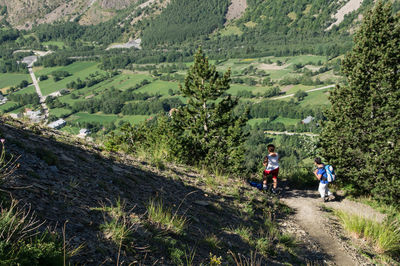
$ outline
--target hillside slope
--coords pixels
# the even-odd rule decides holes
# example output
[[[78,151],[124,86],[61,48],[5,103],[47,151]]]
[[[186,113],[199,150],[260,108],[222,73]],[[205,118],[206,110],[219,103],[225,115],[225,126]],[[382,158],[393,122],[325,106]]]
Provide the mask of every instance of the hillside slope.
[[[2,189],[8,191],[26,207],[31,206],[41,220],[45,220],[47,225],[55,228],[61,235],[61,225],[66,224],[66,237],[70,247],[85,246],[79,254],[70,259],[73,264],[97,265],[102,262],[113,265],[118,261],[142,263],[149,265],[156,263],[164,265],[174,265],[184,261],[184,254],[194,249],[194,261],[195,265],[209,261],[210,253],[222,257],[224,261],[232,261],[227,253],[229,250],[249,256],[251,251],[257,249],[263,261],[276,262],[294,262],[305,261],[304,254],[315,254],[306,248],[297,255],[289,248],[294,244],[288,237],[279,232],[275,219],[285,217],[284,213],[278,214],[279,203],[265,199],[266,197],[237,180],[200,174],[186,168],[168,165],[159,170],[142,161],[123,155],[105,156],[97,147],[54,131],[49,131],[39,127],[1,118],[0,125],[0,136],[6,139],[7,151],[21,156],[18,161],[20,166],[15,175],[5,180]],[[112,206],[118,206],[118,202],[125,202],[126,206],[122,209],[132,232],[122,246],[120,255],[112,233],[104,229],[112,220]],[[146,207],[151,200],[163,202],[164,210],[170,209],[175,217],[183,217],[186,222],[182,232],[151,217]]]
[[[73,20],[82,16],[81,20],[81,24],[95,24],[109,19],[116,15],[116,11],[126,8],[138,1],[139,0],[74,0],[70,1],[54,0],[37,0],[33,1],[21,0],[0,0],[0,6],[7,6],[7,19],[10,24],[19,28],[30,28],[33,24],[51,23],[55,21],[64,21]]]

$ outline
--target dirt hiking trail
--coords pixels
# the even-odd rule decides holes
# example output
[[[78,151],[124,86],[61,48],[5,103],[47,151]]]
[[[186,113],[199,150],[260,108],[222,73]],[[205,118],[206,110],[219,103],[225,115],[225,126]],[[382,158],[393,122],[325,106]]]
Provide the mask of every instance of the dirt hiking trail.
[[[339,198],[333,201],[323,203],[319,197],[319,193],[315,190],[292,190],[286,192],[281,201],[290,207],[295,210],[294,221],[315,243],[325,255],[323,259],[323,264],[330,265],[370,265],[371,263],[365,257],[361,256],[354,246],[351,245],[348,237],[339,224],[330,218],[326,211],[323,210],[322,206],[347,212],[347,213],[359,215],[366,218],[381,222],[385,216],[366,205],[348,200]]]

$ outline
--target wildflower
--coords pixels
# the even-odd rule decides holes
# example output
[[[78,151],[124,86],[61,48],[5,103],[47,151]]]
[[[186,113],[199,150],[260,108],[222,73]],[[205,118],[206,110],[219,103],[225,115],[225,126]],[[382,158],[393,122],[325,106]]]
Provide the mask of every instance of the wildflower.
[[[0,141],[3,145],[5,141],[5,139],[0,139]]]

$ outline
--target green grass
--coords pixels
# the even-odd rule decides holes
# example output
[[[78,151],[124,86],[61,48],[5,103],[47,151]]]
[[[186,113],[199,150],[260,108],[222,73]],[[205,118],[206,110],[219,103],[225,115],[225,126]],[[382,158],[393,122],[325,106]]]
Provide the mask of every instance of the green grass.
[[[101,114],[95,113],[97,114],[92,114],[81,112],[75,114],[70,116],[68,119],[68,121],[79,122],[97,122],[102,124],[106,123],[110,123],[115,122],[118,117],[117,115],[109,115]]]
[[[283,117],[279,117],[277,118],[270,123],[283,123],[285,126],[296,125],[302,120],[300,119],[295,119]]]
[[[121,121],[128,122],[132,124],[137,124],[144,121],[150,117],[152,116],[150,115],[130,115],[128,116],[123,116],[122,118],[118,118],[116,122],[117,126],[120,122]]]
[[[72,112],[72,110],[64,108],[53,108],[55,109],[50,109],[50,115],[53,115],[59,117],[67,116],[71,114]]]
[[[4,104],[2,105],[0,105],[0,111],[3,111],[7,109],[17,105],[17,104],[16,102],[8,101]]]
[[[269,118],[255,118],[248,120],[248,122],[247,123],[252,126],[253,126],[258,123],[259,124],[263,122],[268,122],[269,120]]]
[[[186,218],[181,216],[177,215],[177,213],[172,213],[171,208],[166,208],[161,200],[151,199],[146,207],[147,209],[148,220],[162,229],[169,231],[169,230],[179,234],[182,233],[185,228],[186,224]]]
[[[287,91],[286,90],[286,94],[292,94],[296,93],[299,90],[306,91],[317,87],[313,86],[307,86],[300,84],[296,85],[295,85]],[[321,87],[323,86],[322,84]]]
[[[101,209],[108,217],[106,217],[104,223],[100,227],[104,234],[105,238],[110,239],[117,245],[121,245],[122,243],[126,242],[132,238],[133,229],[133,225],[128,215],[124,210],[125,208],[125,204],[119,200],[118,200],[115,205],[111,205],[110,207],[104,205]]]
[[[246,90],[244,91],[250,91],[254,94],[260,93],[262,94],[266,92],[271,87],[259,86],[253,86],[237,84],[231,84],[230,88],[227,92],[233,95],[238,95],[236,94],[240,91]]]
[[[40,43],[45,46],[49,45],[58,46],[56,47],[61,48],[66,45],[65,44],[65,43],[61,41],[49,41],[45,42]]]
[[[113,78],[111,82],[103,82],[105,83],[100,86],[96,86],[98,87],[102,87],[102,86],[106,85],[108,88],[112,86],[116,88],[116,89],[125,90],[138,84],[144,80],[146,79],[150,81],[154,80],[153,79],[150,75],[144,74],[122,74]]]
[[[61,128],[61,131],[74,135],[80,134],[79,133],[79,132],[81,128],[67,125],[65,127]]]
[[[6,73],[1,73],[0,76],[0,90],[4,88],[8,88],[14,86],[14,87],[20,84],[22,82],[20,81],[26,80],[30,83],[32,82],[31,78],[29,74],[24,74]],[[6,92],[4,91],[3,91],[4,93]]]
[[[335,214],[338,216],[346,230],[355,237],[364,239],[370,243],[375,251],[379,254],[384,254],[394,256],[400,252],[400,222],[397,220],[390,221],[386,220],[385,222],[381,223],[366,219],[362,217],[355,215],[349,214],[345,212],[341,211],[335,211]]]
[[[328,94],[326,93],[328,89],[324,89],[326,90],[322,90],[313,92],[308,92],[308,96],[305,97],[304,100],[300,102],[300,106],[305,107],[305,106],[322,105],[329,105],[330,103],[328,98]]]
[[[157,80],[137,90],[136,92],[146,92],[152,94],[158,93],[165,96],[166,95],[168,95],[168,91],[169,89],[176,90],[178,89],[178,82],[171,82],[165,81]]]
[[[13,93],[16,94],[29,94],[36,93],[36,90],[34,86],[29,86],[27,87],[22,89],[15,92]]]
[[[57,70],[61,70],[69,72],[71,76],[65,78],[57,82],[56,82],[50,77],[46,80],[39,82],[40,87],[43,95],[47,95],[56,91],[66,88],[66,84],[71,83],[69,82],[76,81],[78,77],[83,80],[91,74],[96,72],[102,73],[106,73],[98,68],[98,63],[92,62],[78,61],[80,62],[75,62],[67,66],[54,67],[38,69],[35,73],[36,76],[45,75],[50,75],[50,73]]]
[[[41,232],[37,229],[42,225],[36,218],[34,214],[28,210],[24,212],[24,208],[20,206],[16,200],[11,200],[10,206],[5,206],[3,201],[1,205],[0,222],[0,229],[1,233],[0,242],[0,252],[2,265],[62,265],[66,258],[63,255],[62,243],[57,235],[48,231]]]
[[[225,36],[236,35],[241,36],[243,33],[240,28],[235,25],[230,25],[224,28],[219,32],[221,36]]]

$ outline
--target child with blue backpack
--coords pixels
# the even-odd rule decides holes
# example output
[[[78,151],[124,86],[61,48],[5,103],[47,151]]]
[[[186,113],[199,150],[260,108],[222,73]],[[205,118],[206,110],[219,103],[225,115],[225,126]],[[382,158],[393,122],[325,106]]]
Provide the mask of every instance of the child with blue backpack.
[[[331,175],[331,173],[327,173],[326,166],[325,168],[325,164],[322,163],[321,157],[317,157],[316,159],[315,157],[314,164],[315,164],[317,168],[314,172],[314,174],[319,181],[320,181],[318,190],[321,196],[321,198],[324,202],[328,200],[332,200],[335,198],[331,192],[329,190],[329,186],[328,175]]]

